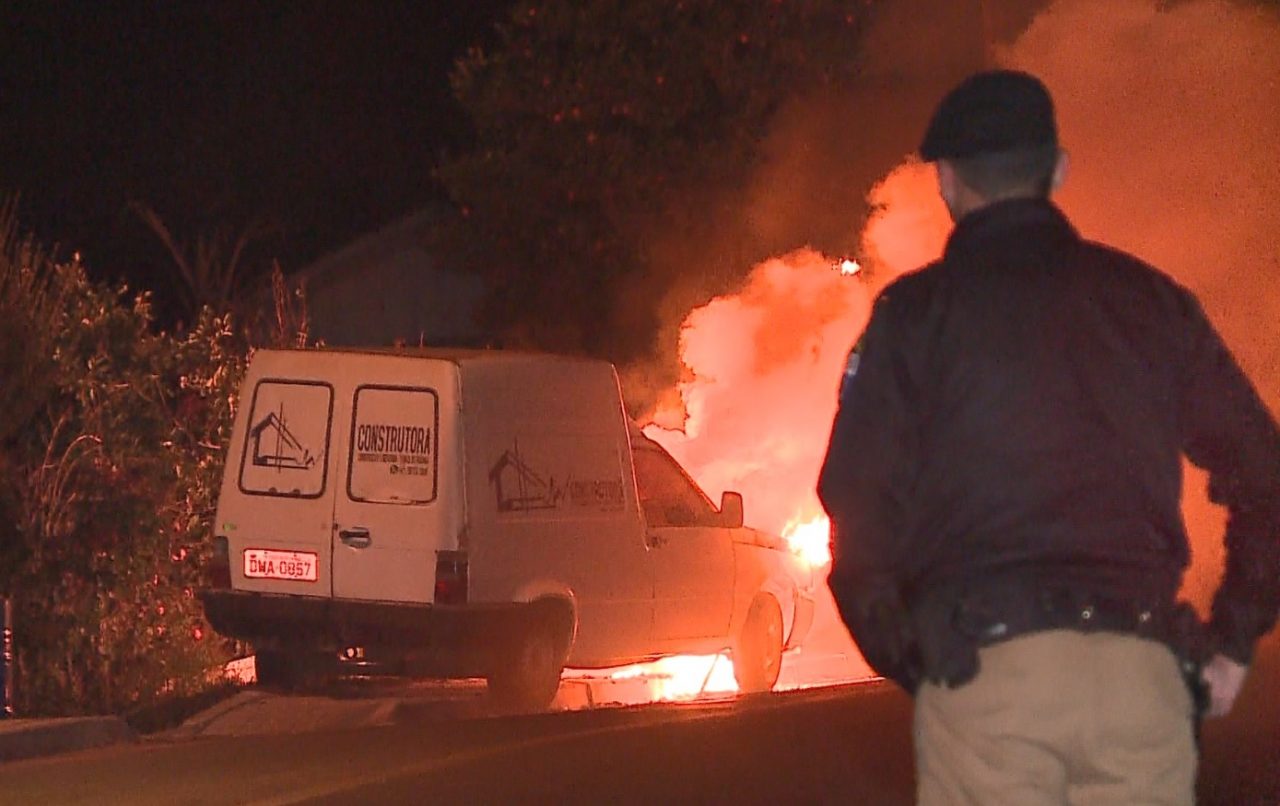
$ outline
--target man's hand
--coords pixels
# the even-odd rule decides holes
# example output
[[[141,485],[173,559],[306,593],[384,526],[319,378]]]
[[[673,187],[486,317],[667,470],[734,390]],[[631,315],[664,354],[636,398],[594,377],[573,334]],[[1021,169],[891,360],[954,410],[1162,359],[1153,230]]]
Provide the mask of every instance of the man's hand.
[[[1209,691],[1210,704],[1205,717],[1223,717],[1230,712],[1244,682],[1248,667],[1218,653],[1202,669],[1201,676]]]

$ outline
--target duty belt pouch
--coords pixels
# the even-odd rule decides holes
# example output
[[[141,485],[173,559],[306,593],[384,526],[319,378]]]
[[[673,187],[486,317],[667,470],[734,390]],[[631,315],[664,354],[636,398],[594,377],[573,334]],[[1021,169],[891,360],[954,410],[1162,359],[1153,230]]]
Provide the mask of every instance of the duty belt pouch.
[[[897,683],[913,695],[922,679],[920,652],[911,617],[895,585],[860,579],[856,584],[837,584],[832,586],[833,594],[842,619],[864,658],[877,673]]]
[[[1211,654],[1204,626],[1194,609],[1186,602],[1179,602],[1168,617],[1164,638],[1177,657],[1180,669],[1192,699],[1197,740],[1199,739],[1199,725],[1210,707],[1210,692],[1202,676],[1203,669]]]
[[[1193,702],[1193,719],[1195,724],[1197,744],[1199,740],[1199,731],[1200,725],[1207,714],[1210,704],[1210,695],[1209,688],[1202,677],[1203,663],[1184,659],[1179,659],[1181,670]]]
[[[955,601],[929,596],[913,608],[913,619],[920,650],[923,677],[933,682],[953,689],[971,681],[979,672],[978,642],[958,624],[956,616],[959,609]]]

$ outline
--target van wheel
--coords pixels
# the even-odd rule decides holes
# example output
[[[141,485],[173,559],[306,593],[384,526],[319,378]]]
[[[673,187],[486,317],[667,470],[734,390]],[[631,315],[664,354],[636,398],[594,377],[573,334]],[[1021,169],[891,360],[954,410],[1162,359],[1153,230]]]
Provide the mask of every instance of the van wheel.
[[[279,650],[272,650],[262,649],[255,652],[255,670],[258,686],[290,690],[296,686],[298,678],[298,670],[289,653]]]
[[[520,630],[502,661],[487,678],[488,690],[495,701],[503,710],[526,711],[538,711],[546,709],[552,702],[558,690],[565,663],[568,643],[566,630],[562,629],[558,619],[544,617],[531,620],[525,629]]]
[[[297,650],[263,649],[255,652],[255,672],[259,686],[289,691],[295,691],[319,686],[336,677],[336,664],[325,654]]]
[[[771,691],[779,678],[783,647],[783,623],[780,609],[775,599],[768,595],[760,595],[753,601],[742,629],[732,649],[732,655],[735,678],[741,691],[748,693]]]

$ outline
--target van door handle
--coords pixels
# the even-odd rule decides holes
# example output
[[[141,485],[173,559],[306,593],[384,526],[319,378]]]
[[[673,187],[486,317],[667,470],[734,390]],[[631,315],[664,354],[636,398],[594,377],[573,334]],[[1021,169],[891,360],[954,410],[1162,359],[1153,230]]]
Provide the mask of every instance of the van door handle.
[[[364,527],[354,527],[350,529],[343,529],[339,531],[339,538],[345,544],[354,548],[366,548],[371,544],[372,540],[369,530]]]
[[[646,540],[647,544],[650,548],[658,548],[664,545],[667,541],[665,537],[659,534],[649,533]]]

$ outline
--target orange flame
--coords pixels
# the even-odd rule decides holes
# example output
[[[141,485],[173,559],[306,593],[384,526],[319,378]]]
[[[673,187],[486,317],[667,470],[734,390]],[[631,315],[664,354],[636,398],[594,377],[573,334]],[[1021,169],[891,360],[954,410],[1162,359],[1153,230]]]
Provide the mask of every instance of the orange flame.
[[[737,692],[738,688],[733,672],[733,663],[726,653],[711,656],[683,655],[667,657],[645,664],[638,664],[613,671],[609,677],[615,681],[643,677],[647,680],[651,699],[661,701],[692,699],[705,694]]]
[[[852,276],[861,272],[862,267],[858,261],[851,259],[844,259],[838,263],[835,267],[843,276]]]
[[[830,564],[831,560],[830,541],[830,520],[824,515],[816,515],[806,519],[796,518],[789,522],[782,532],[782,537],[787,541],[794,552],[812,568],[820,568]]]

